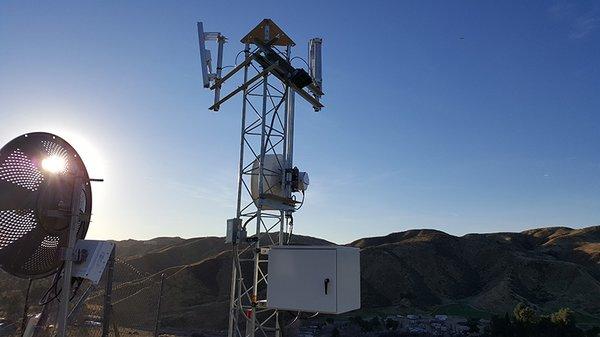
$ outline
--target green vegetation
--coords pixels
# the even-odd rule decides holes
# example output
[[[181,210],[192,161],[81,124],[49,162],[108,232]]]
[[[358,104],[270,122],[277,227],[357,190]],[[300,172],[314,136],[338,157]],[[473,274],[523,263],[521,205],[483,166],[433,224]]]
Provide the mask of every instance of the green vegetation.
[[[592,337],[596,337],[600,336],[600,328],[593,328],[585,331],[576,326],[576,317],[574,312],[568,308],[562,308],[555,312],[549,315],[540,315],[532,308],[523,303],[519,303],[515,308],[511,317],[507,312],[504,317],[496,316],[492,317],[489,328],[486,331],[485,335],[491,337]]]
[[[535,322],[539,319],[536,314],[536,313],[532,308],[528,306],[523,303],[518,303],[513,312],[514,317],[516,321],[521,322]],[[561,310],[565,316],[564,319],[568,319],[567,318],[565,313],[570,313],[570,310],[561,309]],[[553,316],[556,314],[552,314]]]

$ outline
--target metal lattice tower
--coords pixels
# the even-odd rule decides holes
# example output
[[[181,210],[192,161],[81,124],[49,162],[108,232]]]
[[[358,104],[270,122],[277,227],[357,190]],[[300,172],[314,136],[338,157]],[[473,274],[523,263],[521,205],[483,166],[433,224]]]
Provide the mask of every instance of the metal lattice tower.
[[[236,216],[254,231],[254,243],[233,245],[233,263],[229,328],[229,336],[279,335],[279,328],[278,312],[262,307],[266,300],[264,290],[267,283],[266,256],[263,248],[284,244],[284,233],[287,229],[285,211],[277,210],[262,210],[261,200],[254,200],[250,188],[252,176],[258,175],[259,189],[266,193],[275,187],[267,185],[265,176],[277,173],[266,171],[262,164],[267,154],[280,155],[286,160],[279,163],[281,170],[292,168],[286,163],[291,163],[292,152],[291,141],[293,137],[293,94],[287,85],[250,62],[244,69],[244,86],[248,82],[248,78],[261,77],[256,83],[249,85],[243,93],[239,175],[238,180],[237,212]],[[285,57],[289,60],[291,46],[286,46]],[[247,61],[251,54],[247,43],[245,52]]]
[[[293,41],[271,20],[265,19],[241,40],[244,45],[244,61],[225,75],[221,76],[224,38],[220,33],[204,32],[202,23],[198,23],[201,60],[203,64],[204,86],[215,91],[215,99],[211,110],[217,111],[222,103],[241,92],[242,98],[240,149],[236,218],[232,220],[232,255],[232,267],[231,290],[228,337],[266,336],[280,336],[283,327],[277,310],[266,308],[266,298],[268,249],[272,246],[285,244],[293,226],[293,213],[298,205],[293,196],[294,189],[292,185],[295,94],[299,95],[311,104],[317,112],[324,106],[319,101],[322,94],[321,88],[320,39],[310,40],[310,77],[305,71],[291,67]],[[221,99],[221,85],[235,74],[241,72],[243,76],[242,84]],[[216,41],[218,45],[216,73],[212,73],[210,54],[205,48],[205,41]]]

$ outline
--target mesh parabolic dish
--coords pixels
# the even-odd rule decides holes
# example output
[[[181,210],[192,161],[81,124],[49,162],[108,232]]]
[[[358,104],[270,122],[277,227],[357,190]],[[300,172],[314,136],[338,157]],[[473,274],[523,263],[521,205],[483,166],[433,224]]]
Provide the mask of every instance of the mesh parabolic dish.
[[[83,184],[80,211],[89,215],[91,211],[92,199],[88,173],[80,157],[71,145],[59,137],[48,133],[39,132],[26,134],[14,139],[0,149],[0,268],[15,276],[23,278],[42,278],[56,272],[61,266],[60,251],[67,246],[70,218],[65,210],[70,210],[75,171],[82,177]],[[89,225],[89,219],[80,221],[77,233],[77,239],[84,239]],[[59,162],[61,166],[51,172],[44,168],[43,161],[49,158]]]

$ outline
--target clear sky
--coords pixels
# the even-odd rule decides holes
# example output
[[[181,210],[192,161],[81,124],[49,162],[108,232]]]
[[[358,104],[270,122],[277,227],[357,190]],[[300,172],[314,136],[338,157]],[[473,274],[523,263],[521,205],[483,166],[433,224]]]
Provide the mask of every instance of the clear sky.
[[[207,31],[219,31],[229,37],[224,64],[232,64],[234,55],[242,48],[239,39],[265,17],[274,19],[297,43],[295,55],[306,57],[306,40],[317,35],[324,39],[324,64],[325,108],[320,114],[298,101],[295,163],[310,172],[311,182],[306,204],[296,216],[296,231],[342,243],[361,237],[380,235],[412,228],[433,228],[459,235],[471,232],[515,231],[549,225],[585,226],[600,223],[600,3],[593,1],[434,1],[99,1],[5,1],[0,1],[0,144],[28,131],[53,131],[71,142],[82,155],[92,176],[106,178],[106,182],[94,185],[94,214],[90,237],[119,239],[164,236],[188,237],[224,234],[225,220],[234,215],[240,117],[239,101],[228,102],[217,114],[208,111],[213,94],[202,88],[195,23],[202,19]]]

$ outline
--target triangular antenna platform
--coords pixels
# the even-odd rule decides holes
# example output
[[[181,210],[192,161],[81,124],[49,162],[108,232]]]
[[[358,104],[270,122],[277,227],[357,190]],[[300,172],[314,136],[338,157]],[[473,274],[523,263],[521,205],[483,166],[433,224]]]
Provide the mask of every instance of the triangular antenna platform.
[[[270,19],[264,19],[253,29],[245,36],[241,40],[242,43],[249,44],[253,44],[257,40],[263,44],[281,46],[295,46],[294,42],[285,32]]]

